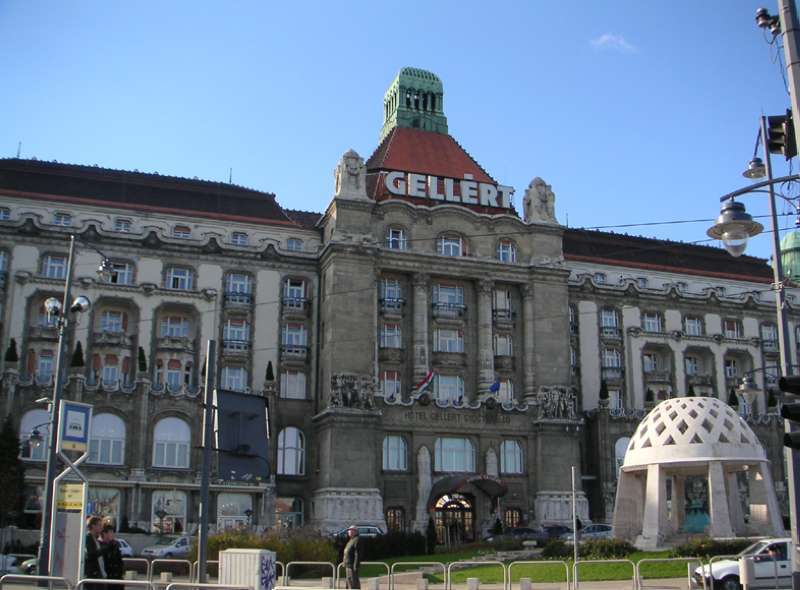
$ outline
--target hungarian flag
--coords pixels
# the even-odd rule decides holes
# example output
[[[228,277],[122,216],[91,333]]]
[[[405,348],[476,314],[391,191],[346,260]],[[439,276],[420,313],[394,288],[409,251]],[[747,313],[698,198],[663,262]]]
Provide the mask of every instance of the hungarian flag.
[[[421,392],[427,388],[431,383],[433,381],[434,373],[431,369],[426,376],[414,387],[414,391]]]

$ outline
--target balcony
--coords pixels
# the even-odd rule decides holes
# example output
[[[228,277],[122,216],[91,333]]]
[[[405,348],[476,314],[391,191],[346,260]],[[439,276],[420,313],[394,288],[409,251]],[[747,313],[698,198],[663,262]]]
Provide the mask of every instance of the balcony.
[[[250,341],[242,340],[224,339],[223,342],[223,354],[227,356],[244,356],[250,351]]]
[[[195,341],[191,338],[183,336],[161,336],[157,338],[156,347],[161,350],[166,350],[192,353],[195,349]]]
[[[452,352],[434,351],[432,357],[433,364],[438,367],[464,367],[466,364],[466,353]]]
[[[308,346],[295,344],[283,344],[281,347],[281,361],[286,363],[305,364],[308,357]]]
[[[282,312],[285,317],[289,317],[304,318],[308,316],[308,311],[310,308],[310,302],[307,298],[301,297],[283,297],[282,302]]]
[[[687,377],[687,382],[689,385],[702,386],[713,386],[713,377],[708,374],[688,374]]]
[[[645,379],[648,383],[671,383],[671,372],[668,370],[657,370],[659,369],[647,370],[644,371]]]
[[[403,309],[405,305],[405,299],[401,298],[380,298],[379,303],[381,313],[384,317],[395,318],[401,318],[403,314]]]
[[[404,349],[399,347],[379,347],[379,361],[391,363],[401,363],[404,359]]]
[[[492,310],[493,318],[496,325],[502,327],[509,327],[513,326],[516,314],[509,308],[498,308]]]
[[[224,302],[226,307],[250,307],[252,303],[252,294],[250,293],[239,291],[228,291],[224,293]]]
[[[33,340],[58,341],[58,331],[55,325],[52,326],[43,324],[28,327],[28,339]]]
[[[776,340],[762,340],[762,351],[769,353],[775,353],[779,352],[778,341]]]
[[[131,347],[133,344],[133,337],[128,335],[121,331],[115,332],[104,331],[102,332],[95,332],[93,335],[93,341],[94,345],[103,346],[126,347]]]
[[[621,340],[622,336],[621,329],[617,327],[613,326],[604,326],[600,328],[600,338],[607,340]]]
[[[433,313],[433,317],[438,318],[445,318],[462,319],[466,312],[466,307],[464,304],[456,303],[442,303],[438,302],[432,304]]]
[[[622,374],[623,372],[621,367],[602,367],[601,372],[603,380],[609,381],[620,381],[622,378]]]
[[[494,355],[494,364],[495,370],[510,371],[514,371],[514,357],[509,355]]]

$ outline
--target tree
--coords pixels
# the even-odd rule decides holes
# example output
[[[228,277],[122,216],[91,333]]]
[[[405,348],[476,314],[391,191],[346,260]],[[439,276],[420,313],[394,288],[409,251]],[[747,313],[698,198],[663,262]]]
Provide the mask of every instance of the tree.
[[[265,377],[265,381],[269,382],[273,382],[275,380],[272,363],[273,362],[269,361],[266,370]]]
[[[653,403],[655,399],[655,395],[652,389],[648,388],[646,391],[645,396],[645,402],[648,403]]]
[[[739,401],[734,388],[732,387],[731,386],[729,393],[728,401],[728,405],[732,407],[738,407],[739,405]]]
[[[24,464],[19,457],[20,451],[20,444],[18,434],[10,415],[4,419],[0,432],[0,504],[3,508],[0,512],[0,526],[4,527],[14,523],[22,512],[24,497]]]
[[[602,400],[608,400],[609,398],[609,393],[606,381],[605,380],[601,380],[599,395],[599,399]]]
[[[141,373],[146,373],[147,369],[147,361],[144,349],[140,346],[138,349],[138,368]]]
[[[695,392],[693,385],[690,385],[688,389],[687,395],[691,397],[693,397],[696,395]]]
[[[84,367],[84,356],[81,341],[78,341],[72,356],[71,363],[70,367]]]
[[[15,339],[11,338],[4,357],[5,362],[10,363],[17,363],[19,359],[17,349],[17,345]]]

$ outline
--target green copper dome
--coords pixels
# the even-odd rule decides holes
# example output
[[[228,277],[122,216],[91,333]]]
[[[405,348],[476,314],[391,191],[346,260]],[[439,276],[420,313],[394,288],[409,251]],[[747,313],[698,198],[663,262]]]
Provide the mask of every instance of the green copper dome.
[[[800,231],[794,231],[785,235],[781,241],[781,259],[784,276],[795,281],[800,281]]]
[[[412,67],[403,67],[388,88],[384,97],[384,121],[380,137],[381,141],[394,127],[404,127],[415,128],[444,134],[448,133],[447,121],[443,109],[443,85],[438,76],[432,72]]]

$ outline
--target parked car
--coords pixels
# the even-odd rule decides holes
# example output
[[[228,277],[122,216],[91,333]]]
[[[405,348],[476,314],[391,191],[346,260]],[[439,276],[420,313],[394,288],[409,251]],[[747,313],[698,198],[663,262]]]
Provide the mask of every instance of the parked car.
[[[176,539],[171,539],[167,537],[162,538],[154,545],[144,548],[141,553],[142,557],[157,558],[183,557],[189,554],[191,547],[191,537],[183,536]]]
[[[384,535],[386,533],[378,527],[373,525],[363,524],[356,524],[360,537],[375,537]],[[331,535],[335,538],[340,539],[344,539],[348,537],[348,531],[350,527],[348,527],[337,531]]]
[[[490,542],[504,540],[533,541],[538,545],[543,545],[549,538],[547,531],[542,527],[516,527],[507,530],[506,532],[496,535],[490,535],[485,539]]]
[[[609,539],[613,538],[613,526],[606,524],[591,524],[579,530],[578,537],[580,541],[596,539]],[[573,542],[573,533],[571,532],[564,533],[560,538],[565,541],[569,542]]]
[[[38,558],[34,557],[26,560],[21,563],[19,567],[21,573],[27,575],[36,575],[38,572]]]
[[[710,567],[706,565],[695,569],[692,578],[692,588],[703,588],[703,575],[706,579],[706,587],[721,590],[741,590],[738,557],[753,556],[755,582],[749,588],[790,588],[792,579],[791,554],[792,544],[790,538],[769,538],[754,543],[738,554],[736,559],[730,559],[714,562]]]
[[[13,555],[0,555],[0,574],[17,574],[21,572],[19,567],[21,560],[17,556]]]
[[[116,538],[116,539],[120,546],[120,551],[123,558],[128,557],[133,557],[133,549],[128,542],[121,538]]]
[[[544,528],[548,536],[548,540],[554,539],[558,539],[566,533],[571,533],[572,529],[566,526],[562,525],[546,525],[542,528]]]

